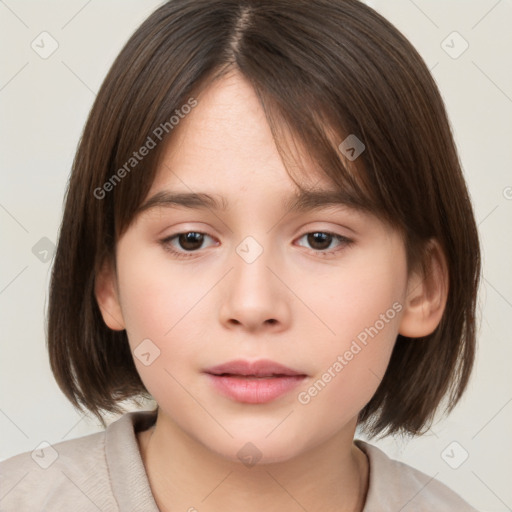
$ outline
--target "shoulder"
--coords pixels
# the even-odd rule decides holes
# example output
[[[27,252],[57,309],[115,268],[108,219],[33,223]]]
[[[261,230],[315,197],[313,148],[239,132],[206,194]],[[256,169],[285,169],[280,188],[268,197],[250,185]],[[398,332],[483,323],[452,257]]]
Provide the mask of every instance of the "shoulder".
[[[112,494],[105,449],[106,432],[105,431],[53,444],[45,443],[33,451],[19,454],[0,462],[0,474],[3,490],[0,505],[2,512],[33,510],[43,511],[88,510],[117,511],[118,509]]]
[[[122,510],[143,510],[147,512],[158,511],[152,495],[138,447],[136,432],[146,429],[156,421],[156,411],[137,411],[126,413],[109,425],[105,431],[50,445],[46,444],[31,452],[26,452],[0,462],[1,493],[0,508],[1,512],[22,512],[36,510],[40,512],[98,511],[107,512],[118,512]]]
[[[390,458],[381,450],[375,446],[360,440],[355,440],[356,445],[368,455],[370,468],[369,487],[365,506],[363,512],[383,512],[400,510],[404,512],[450,512],[454,510],[458,512],[478,512],[460,496],[440,481],[404,463]]]

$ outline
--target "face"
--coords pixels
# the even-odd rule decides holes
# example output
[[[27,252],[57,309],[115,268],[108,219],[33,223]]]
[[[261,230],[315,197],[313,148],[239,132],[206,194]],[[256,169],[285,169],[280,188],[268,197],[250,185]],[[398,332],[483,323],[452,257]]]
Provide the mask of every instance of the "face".
[[[199,96],[197,106],[181,120],[161,160],[158,172],[147,199],[158,193],[204,193],[215,197],[223,208],[188,206],[170,203],[151,206],[139,214],[118,242],[116,285],[120,320],[126,329],[136,365],[145,386],[159,404],[161,414],[171,424],[212,451],[233,460],[248,441],[260,450],[263,461],[284,461],[346,432],[353,434],[358,413],[372,397],[384,375],[399,328],[407,287],[406,249],[399,234],[374,216],[341,205],[324,205],[312,210],[292,210],[287,204],[299,191],[285,170],[256,95],[240,75],[232,74],[222,79]],[[298,376],[259,378],[234,376],[214,377],[204,371],[234,360],[254,361],[269,360],[295,371]],[[300,185],[318,190],[333,190],[328,181],[316,172],[311,161]]]

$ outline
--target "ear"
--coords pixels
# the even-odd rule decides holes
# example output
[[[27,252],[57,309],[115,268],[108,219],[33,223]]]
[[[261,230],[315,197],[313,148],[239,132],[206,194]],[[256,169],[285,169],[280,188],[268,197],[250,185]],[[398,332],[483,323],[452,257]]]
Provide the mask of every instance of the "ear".
[[[125,329],[125,325],[119,298],[119,293],[117,283],[117,279],[115,270],[110,262],[105,261],[100,271],[96,275],[94,284],[95,296],[105,324],[112,330],[121,330]]]
[[[418,271],[411,272],[408,282],[407,296],[405,300],[404,312],[401,319],[399,334],[407,337],[414,338],[426,336],[432,333],[440,323],[446,304],[448,294],[449,282],[448,268],[443,250],[437,240],[431,239],[426,245],[423,263]]]

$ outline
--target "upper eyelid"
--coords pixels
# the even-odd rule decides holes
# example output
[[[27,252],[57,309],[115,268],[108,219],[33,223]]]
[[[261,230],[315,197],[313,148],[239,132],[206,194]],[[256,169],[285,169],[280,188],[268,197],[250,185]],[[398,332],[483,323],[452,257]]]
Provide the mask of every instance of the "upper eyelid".
[[[325,222],[334,223],[356,235],[357,231],[347,225],[340,224],[340,219],[348,220],[349,224],[361,222],[361,216],[366,214],[364,211],[352,208],[345,209],[340,207],[340,205],[325,204],[304,210],[299,209],[295,212],[293,211],[287,212],[292,214],[292,218],[285,221],[283,220],[286,224],[294,222],[299,218],[306,216],[319,216],[321,215],[332,216],[331,220],[326,219],[322,220],[310,219],[305,224],[320,222],[319,223]],[[149,223],[154,219],[159,221],[168,211],[187,212],[196,211],[198,214],[205,213],[205,209],[184,206],[179,205],[157,205],[141,211],[139,215],[141,219],[146,219]],[[281,218],[283,219],[288,218],[288,214]],[[341,215],[341,219],[335,217]],[[275,229],[274,225],[271,229]]]
[[[169,234],[170,235],[163,236],[164,239],[171,238],[181,234],[192,233],[199,233],[208,236],[212,238],[216,238],[215,236],[201,229],[188,228],[184,228]],[[350,237],[336,232],[336,230],[329,228],[311,228],[309,229],[304,229],[299,232],[302,233],[298,236],[303,236],[306,234],[315,233],[317,232],[330,234],[336,236],[340,236],[346,238]],[[351,232],[355,231],[347,227],[343,228]]]
[[[309,229],[311,230],[302,231],[301,234],[295,237],[293,241],[298,240],[309,234],[314,233],[322,233],[331,235],[335,238],[344,240],[349,241],[353,241],[352,237],[349,237],[331,230],[325,229]],[[206,236],[218,242],[214,236],[210,234],[200,230],[188,229],[178,231],[169,235],[165,236],[161,239],[161,242],[169,242],[175,239],[180,235],[190,233],[198,233]]]

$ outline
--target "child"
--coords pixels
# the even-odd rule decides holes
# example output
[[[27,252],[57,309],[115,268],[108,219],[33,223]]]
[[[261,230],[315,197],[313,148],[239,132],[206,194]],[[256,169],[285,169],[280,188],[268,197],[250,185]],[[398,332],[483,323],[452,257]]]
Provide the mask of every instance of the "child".
[[[475,305],[480,269],[479,243],[473,214],[441,97],[426,66],[409,42],[379,14],[356,0],[170,0],[149,17],[126,44],[102,85],[84,130],[71,175],[52,277],[48,321],[50,365],[61,388],[75,406],[92,412],[103,422],[104,411],[121,413],[120,401],[142,396],[155,398],[157,409],[126,413],[103,432],[49,446],[39,454],[20,454],[1,463],[6,493],[1,510],[204,511],[475,511],[461,497],[433,478],[389,457],[373,445],[354,438],[356,426],[370,436],[426,432],[437,409],[451,410],[465,390],[473,365],[475,346]]]

